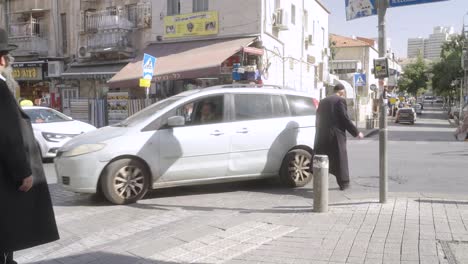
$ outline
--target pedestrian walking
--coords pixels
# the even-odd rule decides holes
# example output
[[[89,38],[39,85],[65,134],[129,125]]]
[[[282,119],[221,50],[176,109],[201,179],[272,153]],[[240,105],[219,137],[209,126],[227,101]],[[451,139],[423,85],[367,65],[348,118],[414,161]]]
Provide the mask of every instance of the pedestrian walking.
[[[315,143],[315,154],[326,155],[329,157],[330,174],[334,174],[341,191],[347,189],[350,181],[349,177],[348,160],[346,144],[347,140],[346,133],[347,130],[352,136],[362,139],[363,135],[352,122],[348,116],[346,100],[343,98],[345,94],[345,87],[339,84],[334,87],[334,94],[326,98],[321,101],[317,110],[316,128],[317,128]]]
[[[468,138],[468,110],[465,110],[463,113],[463,120],[459,125],[454,133],[454,136],[457,141],[459,140],[459,135],[465,135],[465,142]]]
[[[12,59],[9,52],[15,49],[15,45],[8,44],[8,38],[5,29],[0,29],[0,143],[0,264],[15,264],[13,257],[13,252],[54,241],[59,238],[50,196],[40,156],[33,133],[31,123],[26,114],[21,110],[12,93],[13,87],[7,86],[15,82],[11,75],[6,73]]]

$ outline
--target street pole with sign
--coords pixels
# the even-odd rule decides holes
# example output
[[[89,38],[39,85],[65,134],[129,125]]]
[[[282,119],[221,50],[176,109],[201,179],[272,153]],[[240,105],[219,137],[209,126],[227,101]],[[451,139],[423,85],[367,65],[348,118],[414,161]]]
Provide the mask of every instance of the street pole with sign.
[[[386,32],[386,13],[388,6],[388,0],[378,0],[378,28],[379,34],[378,38],[379,54],[379,58],[385,58],[384,62],[387,62],[386,69],[387,73],[379,76],[380,104],[379,139],[379,171],[380,175],[379,188],[379,197],[380,203],[387,203],[388,181],[388,170],[387,147],[388,134],[387,123],[387,98],[384,83],[385,75],[388,77],[388,61],[386,58],[387,49]],[[374,69],[377,72],[376,66]]]
[[[149,99],[149,89],[151,85],[151,81],[153,77],[155,64],[157,59],[155,57],[145,53],[143,59],[143,63],[142,67],[143,73],[142,77],[139,81],[139,86],[143,88],[146,88],[146,99]]]

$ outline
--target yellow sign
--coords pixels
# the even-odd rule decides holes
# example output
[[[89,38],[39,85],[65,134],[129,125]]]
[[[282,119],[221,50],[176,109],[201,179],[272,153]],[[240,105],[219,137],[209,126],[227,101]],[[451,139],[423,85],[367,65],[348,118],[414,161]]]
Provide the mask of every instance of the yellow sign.
[[[397,99],[392,97],[392,98],[389,99],[390,103],[393,105],[396,103]]]
[[[167,38],[177,38],[189,36],[195,36],[214,35],[218,34],[219,29],[218,20],[218,11],[208,11],[206,12],[202,12],[187,14],[178,15],[172,16],[168,16],[164,18],[164,29],[165,31],[164,36]]]
[[[14,78],[17,80],[42,80],[42,70],[41,68],[33,67],[29,67],[27,68],[14,68],[12,73]]]
[[[151,86],[151,80],[149,79],[140,79],[139,84],[140,87],[144,87],[146,88]]]

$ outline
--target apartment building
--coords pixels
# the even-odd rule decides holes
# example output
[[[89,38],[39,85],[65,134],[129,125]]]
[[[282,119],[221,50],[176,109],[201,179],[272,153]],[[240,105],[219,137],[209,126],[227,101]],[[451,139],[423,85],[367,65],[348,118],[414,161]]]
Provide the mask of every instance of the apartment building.
[[[449,27],[438,26],[433,28],[433,33],[427,38],[421,38],[423,37],[416,38],[412,38],[408,39],[408,58],[415,58],[419,56],[432,61],[436,61],[440,59],[443,44],[449,41],[454,34],[454,27]]]
[[[211,85],[238,82],[275,84],[288,86],[297,90],[309,92],[318,97],[324,96],[323,88],[328,70],[328,10],[317,0],[312,1],[290,0],[245,0],[241,1],[219,0],[195,0],[191,1],[171,0],[152,1],[152,15],[151,42],[138,56],[111,79],[109,83],[111,90],[132,90],[139,89],[138,84],[142,69],[142,54],[147,53],[157,58],[151,90],[151,94],[167,96],[194,87],[203,87]]]

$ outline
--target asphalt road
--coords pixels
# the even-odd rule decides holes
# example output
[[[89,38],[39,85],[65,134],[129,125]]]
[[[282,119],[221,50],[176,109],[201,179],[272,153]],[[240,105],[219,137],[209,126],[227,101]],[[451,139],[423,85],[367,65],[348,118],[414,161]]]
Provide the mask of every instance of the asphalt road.
[[[433,107],[426,105],[422,115],[418,119],[415,125],[396,124],[392,122],[389,124],[388,151],[389,173],[389,192],[410,192],[452,194],[466,194],[468,185],[468,143],[455,141],[452,133],[456,129],[447,121],[447,116],[442,110],[440,104]],[[379,142],[379,134],[362,141],[350,141],[349,148],[350,168],[354,192],[365,191],[377,191],[379,184],[378,172]]]
[[[389,192],[444,194],[467,194],[468,184],[468,143],[462,142],[456,142],[452,134],[455,129],[449,122],[440,105],[434,105],[433,107],[426,105],[422,115],[418,119],[415,125],[389,123],[388,159],[389,163]],[[363,140],[348,140],[348,152],[350,163],[350,171],[352,188],[344,195],[367,195],[371,192],[378,192],[379,180],[379,138],[378,134]],[[196,187],[174,188],[170,190],[171,195],[184,192],[188,189],[192,191],[218,192],[222,190],[229,191],[246,188],[250,190],[258,188],[281,188],[273,183],[265,186],[265,182],[254,182],[246,183]],[[46,163],[45,168],[49,184],[56,184],[56,177],[52,163]],[[335,180],[331,176],[330,181],[330,188],[337,199],[342,199],[343,192],[336,191],[337,187]]]

